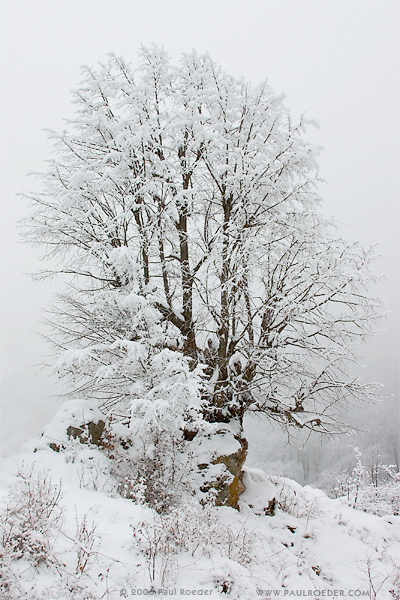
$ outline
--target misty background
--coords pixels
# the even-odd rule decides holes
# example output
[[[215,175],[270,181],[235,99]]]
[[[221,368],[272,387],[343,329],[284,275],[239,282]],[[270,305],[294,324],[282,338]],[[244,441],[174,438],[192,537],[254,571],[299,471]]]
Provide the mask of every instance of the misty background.
[[[2,455],[18,450],[26,439],[40,433],[59,407],[60,382],[38,366],[46,360],[48,348],[38,333],[47,333],[41,321],[63,281],[34,282],[28,274],[40,269],[40,252],[20,242],[16,222],[28,213],[27,201],[17,194],[39,188],[35,178],[26,173],[44,170],[52,149],[43,129],[63,129],[63,119],[73,117],[70,91],[80,81],[80,66],[105,61],[110,51],[136,64],[139,45],[160,44],[177,61],[181,52],[191,51],[208,52],[229,74],[249,79],[255,84],[267,78],[276,93],[286,93],[286,104],[296,116],[303,113],[319,122],[322,128],[309,130],[307,137],[325,148],[320,158],[321,176],[328,182],[319,189],[325,201],[322,211],[341,224],[340,234],[349,241],[361,241],[364,245],[379,244],[380,257],[374,269],[386,276],[370,292],[387,300],[388,317],[381,322],[380,331],[361,351],[364,358],[360,372],[365,380],[381,382],[388,397],[378,406],[364,407],[346,418],[362,432],[328,441],[298,435],[289,446],[286,435],[258,420],[248,420],[249,458],[250,465],[297,478],[300,482],[322,481],[333,468],[346,465],[352,455],[349,446],[359,444],[369,452],[380,452],[383,461],[399,463],[399,131],[399,4],[395,1],[320,0],[238,1],[227,0],[145,1],[5,1],[1,3],[1,445]]]

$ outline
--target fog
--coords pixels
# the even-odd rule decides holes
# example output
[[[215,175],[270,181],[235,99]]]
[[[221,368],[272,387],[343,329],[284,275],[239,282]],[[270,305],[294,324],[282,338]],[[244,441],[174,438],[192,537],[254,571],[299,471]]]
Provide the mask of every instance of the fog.
[[[389,315],[381,324],[381,332],[364,349],[364,379],[384,383],[386,393],[398,395],[399,340],[398,319],[399,295],[399,52],[399,3],[382,0],[376,2],[328,1],[209,1],[121,2],[111,1],[2,1],[1,8],[2,153],[1,202],[1,314],[2,453],[17,449],[26,437],[39,433],[58,407],[54,396],[60,391],[57,382],[36,366],[46,359],[47,346],[37,333],[44,330],[40,321],[61,283],[56,280],[36,283],[27,275],[40,269],[40,252],[19,242],[16,222],[28,212],[26,202],[18,194],[39,185],[26,173],[43,170],[51,149],[43,129],[62,129],[64,119],[73,115],[69,92],[80,80],[80,66],[105,61],[110,51],[135,64],[139,46],[154,43],[162,45],[175,58],[192,48],[208,53],[230,73],[257,82],[266,78],[277,93],[286,93],[286,104],[295,115],[303,113],[319,121],[321,128],[309,132],[309,137],[325,148],[320,160],[322,177],[327,181],[320,190],[325,200],[324,212],[342,224],[341,235],[367,245],[379,243],[381,256],[375,270],[387,276],[372,292],[386,298]]]

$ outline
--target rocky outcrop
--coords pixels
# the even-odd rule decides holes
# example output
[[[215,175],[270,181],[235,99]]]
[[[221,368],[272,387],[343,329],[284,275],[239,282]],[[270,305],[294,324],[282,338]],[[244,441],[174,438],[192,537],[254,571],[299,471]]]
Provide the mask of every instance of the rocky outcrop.
[[[233,477],[231,481],[228,485],[224,485],[218,492],[217,499],[217,503],[221,505],[226,505],[237,508],[240,495],[245,491],[245,486],[243,482],[244,473],[242,469],[247,456],[248,443],[246,439],[235,436],[235,439],[240,443],[240,449],[233,454],[219,456],[212,464],[223,464]]]
[[[59,451],[67,446],[70,439],[73,438],[77,439],[82,443],[98,445],[102,445],[104,432],[105,432],[106,416],[100,411],[95,402],[84,400],[73,400],[65,403],[60,409],[51,422],[44,430],[42,437],[43,442],[47,444],[52,450]]]
[[[198,455],[198,465],[200,481],[200,490],[205,493],[214,490],[217,505],[238,508],[238,501],[240,496],[245,490],[243,479],[244,473],[242,469],[247,455],[248,441],[241,437],[239,433],[235,433],[233,427],[229,425],[220,425],[214,432],[197,439],[198,447],[195,451]]]
[[[104,431],[105,425],[105,421],[101,420],[95,422],[92,421],[81,425],[79,427],[71,426],[67,427],[67,435],[71,437],[78,438],[81,443],[88,443],[96,445],[101,445],[102,437]]]
[[[196,456],[197,471],[194,484],[203,492],[213,492],[217,505],[238,508],[239,499],[245,490],[243,466],[247,455],[248,441],[243,438],[237,421],[233,420],[229,423],[206,423],[207,430],[201,432],[188,429],[184,431],[184,438],[188,443],[187,447],[191,463]],[[92,444],[101,447],[112,460],[121,449],[128,450],[133,444],[132,432],[120,423],[110,423],[94,402],[82,400],[66,402],[45,430],[41,441],[56,452],[69,447],[72,438],[84,444]]]

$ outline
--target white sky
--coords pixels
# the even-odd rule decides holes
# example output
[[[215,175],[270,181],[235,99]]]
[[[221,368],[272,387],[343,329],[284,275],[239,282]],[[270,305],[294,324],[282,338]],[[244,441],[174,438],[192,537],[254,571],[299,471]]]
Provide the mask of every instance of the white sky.
[[[24,273],[38,269],[37,252],[17,242],[16,221],[26,213],[26,203],[16,194],[32,189],[35,181],[25,176],[28,172],[42,169],[50,148],[42,128],[60,129],[64,118],[72,115],[69,92],[80,80],[80,66],[106,60],[107,53],[114,52],[135,63],[138,46],[155,42],[163,46],[174,57],[195,47],[200,52],[207,51],[231,74],[251,79],[255,83],[267,77],[276,93],[286,92],[286,105],[296,114],[304,113],[320,122],[322,128],[309,136],[326,149],[320,160],[323,176],[329,183],[322,191],[326,201],[325,210],[343,223],[342,236],[368,244],[381,242],[382,257],[376,271],[386,273],[387,280],[379,285],[378,293],[387,299],[391,317],[381,325],[386,330],[373,341],[365,351],[365,379],[382,381],[389,393],[398,393],[399,347],[398,319],[399,245],[399,3],[395,1],[336,0],[184,1],[34,1],[2,0],[1,5],[1,96],[2,148],[1,167],[2,323],[1,328],[2,428],[7,441],[12,426],[18,422],[21,430],[13,435],[15,448],[27,433],[35,433],[50,419],[55,404],[45,398],[54,392],[53,382],[46,379],[31,366],[41,360],[46,347],[34,332],[40,330],[40,306],[49,305],[56,283],[34,284]]]

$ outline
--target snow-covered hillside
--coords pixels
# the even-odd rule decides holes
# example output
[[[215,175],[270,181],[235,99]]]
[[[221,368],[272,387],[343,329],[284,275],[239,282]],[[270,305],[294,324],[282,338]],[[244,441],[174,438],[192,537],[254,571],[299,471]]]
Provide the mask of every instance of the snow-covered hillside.
[[[331,500],[322,492],[284,478],[270,478],[260,470],[247,468],[245,477],[246,491],[240,499],[240,512],[226,507],[202,506],[195,497],[185,496],[167,512],[159,514],[147,506],[123,497],[111,457],[97,446],[64,437],[63,447],[49,447],[49,440],[59,433],[60,421],[48,427],[42,438],[28,444],[21,454],[2,459],[1,514],[2,546],[1,585],[4,599],[100,599],[133,598],[146,596],[183,598],[197,596],[243,600],[278,597],[357,597],[391,599],[400,597],[399,563],[400,555],[400,516],[388,515],[380,517],[352,509],[341,499]]]

